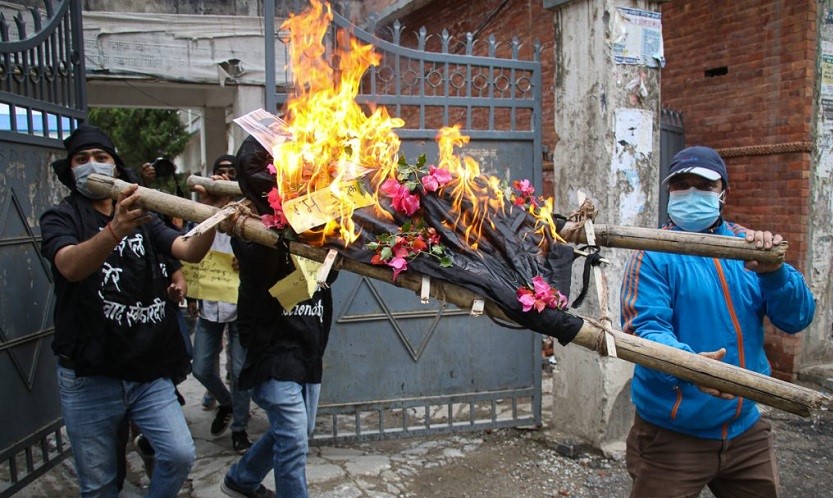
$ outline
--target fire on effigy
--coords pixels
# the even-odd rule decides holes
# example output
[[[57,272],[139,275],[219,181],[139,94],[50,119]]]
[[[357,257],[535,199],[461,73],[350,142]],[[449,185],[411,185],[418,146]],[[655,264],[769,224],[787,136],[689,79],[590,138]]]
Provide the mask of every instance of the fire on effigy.
[[[238,166],[238,185],[201,179],[194,183],[226,193],[244,194],[248,201],[221,210],[148,189],[140,189],[141,201],[148,209],[221,228],[232,235],[268,245],[287,244],[291,253],[323,262],[333,250],[341,255],[333,267],[378,279],[463,307],[481,306],[491,316],[558,339],[562,344],[573,343],[609,355],[614,346],[619,358],[666,372],[686,380],[806,416],[831,400],[821,393],[626,334],[599,321],[567,312],[574,248],[559,237],[551,199],[539,197],[528,180],[503,181],[483,173],[476,160],[463,154],[468,139],[457,126],[437,130],[438,158],[402,157],[396,130],[406,124],[379,105],[364,108],[355,101],[365,72],[382,61],[372,48],[349,38],[349,32],[337,33],[346,49],[333,52],[323,42],[333,19],[329,5],[313,0],[307,10],[286,20],[281,29],[288,34],[293,86],[281,118],[261,109],[234,120],[250,134],[248,163]],[[742,239],[698,234],[669,234],[654,230],[596,226],[597,242],[602,245],[751,259],[784,257],[784,249],[764,252],[747,247]],[[116,199],[127,183],[93,174],[90,187]]]

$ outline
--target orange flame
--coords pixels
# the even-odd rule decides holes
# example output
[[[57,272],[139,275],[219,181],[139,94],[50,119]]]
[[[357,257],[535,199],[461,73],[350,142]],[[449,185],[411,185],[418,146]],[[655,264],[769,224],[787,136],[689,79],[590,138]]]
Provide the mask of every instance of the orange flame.
[[[336,234],[348,245],[359,237],[352,219],[353,212],[360,207],[346,192],[350,181],[370,172],[376,206],[380,207],[378,187],[387,179],[396,177],[400,140],[393,130],[404,126],[404,120],[390,116],[384,107],[373,108],[368,116],[356,102],[362,77],[369,67],[380,65],[381,57],[369,46],[348,38],[348,33],[339,32],[333,60],[337,61],[337,67],[330,66],[323,41],[333,19],[331,7],[318,0],[312,0],[310,8],[298,15],[291,15],[280,28],[289,32],[290,63],[294,90],[284,117],[293,138],[273,149],[278,192],[284,201],[327,188],[335,202],[335,217],[314,232],[322,238]],[[437,136],[439,155],[437,166],[450,172],[455,179],[440,189],[453,199],[454,226],[461,228],[463,241],[475,250],[484,226],[493,226],[490,215],[504,211],[505,189],[497,177],[482,175],[478,162],[470,157],[459,158],[453,150],[468,144],[469,137],[461,135],[459,125],[441,129]],[[548,230],[555,236],[555,226],[549,213],[540,214],[530,207],[528,211],[539,219],[540,234]],[[391,216],[382,209],[376,209],[380,216]],[[551,211],[551,200],[546,209]]]
[[[380,106],[367,116],[355,101],[362,76],[368,68],[380,64],[380,56],[372,51],[372,46],[351,41],[348,49],[338,53],[338,65],[335,69],[327,62],[323,40],[333,18],[330,6],[313,0],[309,9],[286,20],[281,27],[290,33],[290,61],[294,82],[294,93],[287,105],[288,130],[294,138],[273,149],[279,195],[286,200],[327,187],[338,202],[338,219],[328,222],[322,233],[329,234],[337,230],[345,243],[350,243],[358,236],[351,218],[357,206],[345,193],[345,184],[367,170],[389,170],[395,166],[400,142],[393,130],[404,125],[403,120],[389,116],[386,109]],[[342,43],[347,41],[345,33],[338,33]]]

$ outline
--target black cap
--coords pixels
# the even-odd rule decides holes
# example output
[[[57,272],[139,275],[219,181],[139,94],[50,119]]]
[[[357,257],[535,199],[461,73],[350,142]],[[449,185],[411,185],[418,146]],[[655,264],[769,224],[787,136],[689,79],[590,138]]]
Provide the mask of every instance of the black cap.
[[[220,155],[214,162],[213,167],[213,173],[216,174],[222,163],[228,162],[233,168],[235,163],[235,156],[230,154]]]
[[[675,154],[671,163],[668,176],[662,182],[667,183],[669,179],[676,175],[687,173],[694,174],[712,180],[722,179],[724,186],[728,186],[728,175],[726,166],[723,160],[715,150],[709,147],[701,146],[692,146],[684,149]]]

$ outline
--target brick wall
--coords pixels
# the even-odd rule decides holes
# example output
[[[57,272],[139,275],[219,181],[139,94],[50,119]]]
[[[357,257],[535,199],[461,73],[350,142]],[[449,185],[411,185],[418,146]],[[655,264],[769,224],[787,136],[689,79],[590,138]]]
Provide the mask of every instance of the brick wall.
[[[808,242],[811,152],[777,152],[810,147],[799,145],[812,142],[812,127],[817,35],[817,2],[810,0],[779,1],[759,0],[670,1],[662,6],[664,45],[667,64],[662,73],[662,104],[683,112],[687,145],[704,144],[725,152],[731,189],[728,194],[727,217],[745,226],[781,233],[791,245],[786,259],[800,269],[804,268]],[[770,324],[767,337],[767,350],[776,376],[787,379],[794,378],[794,362],[800,339],[778,332]]]
[[[437,35],[445,29],[457,38],[464,41],[466,32],[477,32],[479,40],[485,41],[493,34],[498,42],[505,42],[498,57],[511,57],[511,52],[508,44],[515,36],[525,47],[519,56],[524,60],[531,60],[533,41],[538,40],[542,45],[542,97],[543,122],[542,144],[553,150],[558,140],[554,128],[554,63],[553,50],[554,32],[553,13],[544,9],[542,0],[483,0],[475,2],[464,2],[456,0],[437,0],[399,20],[412,32],[424,26],[429,34]],[[545,160],[543,164],[544,185],[542,195],[553,196],[553,166],[551,161]],[[427,47],[431,51],[439,51],[439,38],[435,35]],[[475,55],[483,55],[484,42],[475,45],[481,49]],[[505,123],[496,122],[496,129],[506,129]],[[414,38],[405,38],[405,45]]]

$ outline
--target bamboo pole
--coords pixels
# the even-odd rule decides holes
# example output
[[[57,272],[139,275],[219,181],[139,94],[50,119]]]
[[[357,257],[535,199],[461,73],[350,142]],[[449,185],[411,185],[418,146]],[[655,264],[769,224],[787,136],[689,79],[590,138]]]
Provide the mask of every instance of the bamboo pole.
[[[600,224],[594,225],[595,244],[606,247],[653,251],[741,260],[745,261],[756,260],[762,263],[783,262],[789,244],[785,241],[769,250],[759,249],[742,238],[727,236],[635,227]],[[187,180],[188,187],[193,189],[194,185],[202,185],[208,191],[219,195],[240,196],[241,192],[236,182],[213,179],[191,175]],[[579,236],[579,243],[588,243],[586,232],[582,231]]]
[[[199,185],[205,187],[206,190],[216,195],[235,197],[243,195],[237,182],[224,180],[214,180],[209,177],[190,175],[186,181],[187,185],[190,190],[194,190],[194,187]]]
[[[760,249],[738,237],[646,228],[599,224],[595,226],[596,244],[608,247],[664,252],[749,261],[756,260],[762,263],[783,262],[788,245],[785,240],[770,250]],[[586,236],[581,233],[579,242],[586,243]]]
[[[673,375],[685,381],[740,396],[802,416],[809,416],[813,411],[823,407],[833,407],[831,398],[819,392],[704,357],[630,335],[601,324],[583,316],[584,323],[572,343],[604,354],[605,333],[613,334],[619,358]],[[140,203],[147,209],[164,214],[179,217],[200,223],[219,209],[151,189],[139,187]],[[392,281],[392,272],[386,267],[370,265],[343,258],[333,268],[379,280],[419,293],[422,286],[422,275],[410,271],[400,274],[396,281]],[[234,221],[226,220],[220,224],[221,230],[250,241],[273,247],[277,245],[279,236],[277,232],[265,228],[259,219],[241,217]],[[447,281],[431,280],[431,296],[440,301],[451,303],[461,308],[470,308],[475,299],[484,299],[463,287]],[[89,187],[93,192],[115,198],[130,184],[120,180],[94,174],[89,177]],[[329,249],[291,242],[289,252],[312,260],[323,261]],[[486,313],[499,320],[510,322],[501,308],[491,300],[484,300]]]

